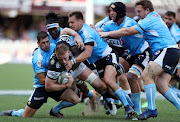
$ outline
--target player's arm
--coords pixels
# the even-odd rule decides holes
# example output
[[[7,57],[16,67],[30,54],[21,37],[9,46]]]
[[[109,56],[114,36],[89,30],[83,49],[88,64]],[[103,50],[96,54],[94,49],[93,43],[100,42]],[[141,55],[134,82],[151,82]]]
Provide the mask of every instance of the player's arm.
[[[74,41],[76,45],[80,48],[81,46],[82,50],[84,48],[84,44],[79,34],[73,30],[69,28],[64,28],[61,33],[61,35],[67,35],[74,36]]]
[[[78,55],[80,56],[78,56],[74,59],[70,59],[72,60],[68,61],[68,64],[64,67],[66,67],[66,70],[70,70],[72,68],[72,64],[73,66],[74,64],[82,62],[89,58],[91,56],[94,44],[94,42],[89,42],[85,44],[84,51],[83,52]]]
[[[99,35],[102,37],[114,38],[118,38],[127,36],[137,34],[140,32],[133,27],[128,27],[130,28],[122,28],[115,31],[103,32],[99,32]]]
[[[79,63],[84,61],[90,57],[92,53],[94,42],[89,42],[92,44],[85,44],[85,47],[83,52],[81,53],[80,54],[80,55],[75,58],[76,63]]]
[[[57,83],[57,79],[54,80],[50,78],[47,76],[46,75],[45,82],[45,89],[49,92],[55,91],[59,91],[67,88],[70,88],[71,84],[72,86],[73,80],[73,79],[71,75],[70,76],[68,81],[67,84],[62,85],[64,84],[59,84]]]
[[[37,76],[41,84],[44,85],[45,83],[45,81],[46,73],[44,72],[40,73],[38,73]]]

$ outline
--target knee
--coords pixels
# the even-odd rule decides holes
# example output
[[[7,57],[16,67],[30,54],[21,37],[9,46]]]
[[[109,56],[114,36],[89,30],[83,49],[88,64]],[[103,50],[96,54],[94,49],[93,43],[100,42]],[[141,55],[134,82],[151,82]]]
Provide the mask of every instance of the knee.
[[[79,101],[79,97],[77,96],[73,98],[71,102],[74,104],[77,104]]]

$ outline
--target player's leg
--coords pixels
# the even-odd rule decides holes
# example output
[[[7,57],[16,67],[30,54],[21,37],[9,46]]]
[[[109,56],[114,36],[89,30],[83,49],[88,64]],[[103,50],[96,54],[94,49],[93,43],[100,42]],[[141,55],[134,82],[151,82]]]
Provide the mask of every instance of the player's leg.
[[[177,108],[178,108],[179,111],[180,109],[180,101],[177,96],[173,89],[169,88],[168,85],[171,78],[171,75],[165,72],[164,72],[158,76],[156,80],[156,82],[157,90],[169,101]]]
[[[60,103],[53,107],[50,111],[50,115],[57,117],[63,118],[65,116],[59,111],[65,108],[70,107],[75,105],[79,102],[79,98],[75,92],[71,89],[66,89],[64,90],[63,90],[55,92],[49,92],[48,95],[50,97],[57,101],[63,100],[60,102]]]

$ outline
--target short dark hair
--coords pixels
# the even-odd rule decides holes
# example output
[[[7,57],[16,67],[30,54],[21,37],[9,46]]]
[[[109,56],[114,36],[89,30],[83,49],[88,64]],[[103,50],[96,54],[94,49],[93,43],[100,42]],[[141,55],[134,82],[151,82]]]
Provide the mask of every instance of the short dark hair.
[[[173,16],[174,19],[176,17],[176,13],[172,11],[168,11],[164,14],[168,16]]]
[[[37,35],[37,41],[39,42],[43,39],[47,37],[48,37],[48,36],[47,32],[43,31],[40,31]]]
[[[83,16],[82,12],[78,11],[72,11],[74,12],[70,12],[68,16],[69,17],[75,16],[76,18],[76,19],[80,20],[79,19],[83,20]]]
[[[145,11],[148,7],[151,12],[155,10],[154,9],[152,2],[149,0],[141,0],[135,3],[135,7],[139,5],[141,5],[143,8]]]

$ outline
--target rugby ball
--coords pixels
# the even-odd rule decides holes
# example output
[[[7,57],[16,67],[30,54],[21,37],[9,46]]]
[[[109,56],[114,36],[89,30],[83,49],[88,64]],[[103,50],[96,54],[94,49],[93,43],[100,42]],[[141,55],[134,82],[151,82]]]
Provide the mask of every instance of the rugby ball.
[[[69,79],[69,73],[67,72],[62,72],[59,76],[57,82],[59,83],[57,84],[62,84],[63,85],[67,83]]]

